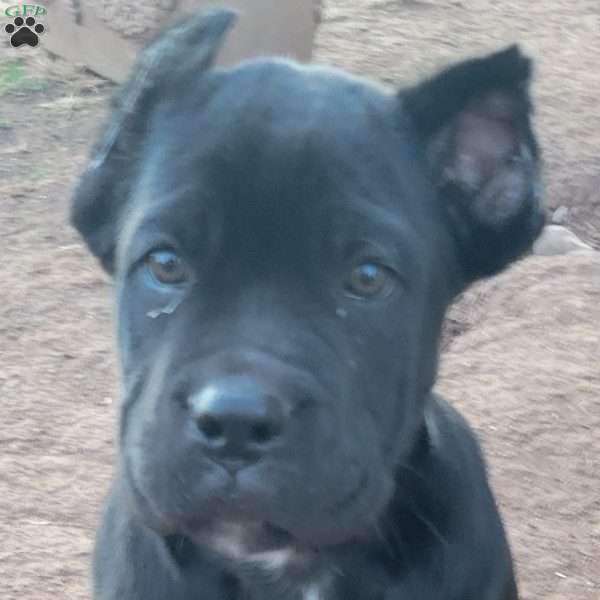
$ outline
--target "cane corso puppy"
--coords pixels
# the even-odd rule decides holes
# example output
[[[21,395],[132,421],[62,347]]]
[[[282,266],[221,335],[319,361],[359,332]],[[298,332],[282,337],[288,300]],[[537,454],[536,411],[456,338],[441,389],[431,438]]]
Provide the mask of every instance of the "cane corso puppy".
[[[446,307],[470,282],[496,273],[527,251],[542,227],[537,148],[530,122],[530,61],[515,47],[456,65],[419,84],[392,91],[338,70],[277,59],[250,60],[229,68],[212,67],[212,61],[235,17],[218,9],[170,27],[145,49],[129,81],[115,98],[112,114],[75,194],[71,220],[115,282],[119,347],[123,382],[119,467],[98,534],[94,562],[94,591],[96,600],[516,600],[517,594],[511,555],[476,438],[460,414],[433,393],[440,331]]]

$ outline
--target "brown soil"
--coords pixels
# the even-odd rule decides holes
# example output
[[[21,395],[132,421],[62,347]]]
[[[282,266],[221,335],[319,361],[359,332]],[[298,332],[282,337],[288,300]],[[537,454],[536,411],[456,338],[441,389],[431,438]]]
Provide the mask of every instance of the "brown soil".
[[[0,194],[3,204],[0,233],[4,249],[2,300],[0,307],[2,426],[0,430],[0,598],[9,599],[88,598],[87,578],[92,535],[114,463],[118,391],[112,339],[110,284],[65,222],[70,190],[104,108],[109,87],[92,77],[29,48],[18,54],[24,67],[12,65],[13,49],[0,47]],[[472,292],[454,313],[457,333],[443,358],[441,389],[460,406],[479,430],[486,448],[492,476],[515,550],[525,600],[598,600],[600,594],[600,389],[598,323],[600,319],[600,263],[594,255],[532,259]],[[538,125],[547,162],[548,204],[570,206],[570,225],[588,241],[600,247],[600,109],[600,4],[595,0],[504,1],[484,0],[328,0],[318,40],[318,58],[385,81],[412,80],[447,60],[519,41],[538,59]]]

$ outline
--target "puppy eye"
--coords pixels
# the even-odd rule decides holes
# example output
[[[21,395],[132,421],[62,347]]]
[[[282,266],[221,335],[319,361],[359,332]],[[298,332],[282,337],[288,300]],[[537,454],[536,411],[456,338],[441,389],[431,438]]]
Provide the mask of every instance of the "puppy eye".
[[[155,281],[163,285],[175,286],[186,282],[189,278],[189,273],[185,264],[179,256],[174,252],[170,250],[156,250],[149,253],[146,258],[146,267]]]
[[[354,267],[347,282],[345,284],[345,289],[349,295],[362,298],[372,298],[376,296],[391,292],[394,278],[391,269],[375,262],[366,262]]]

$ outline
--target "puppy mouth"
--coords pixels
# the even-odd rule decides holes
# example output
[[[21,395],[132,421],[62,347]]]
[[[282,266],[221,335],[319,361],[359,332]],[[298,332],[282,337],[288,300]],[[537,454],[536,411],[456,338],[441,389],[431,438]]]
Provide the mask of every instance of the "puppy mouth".
[[[248,548],[249,553],[266,552],[290,547],[295,553],[308,554],[344,543],[355,537],[362,537],[365,512],[372,510],[369,499],[374,495],[369,491],[374,485],[368,469],[359,468],[338,488],[319,491],[319,485],[316,481],[309,490],[297,488],[299,496],[295,496],[292,490],[303,483],[296,470],[292,480],[284,478],[290,471],[289,465],[275,461],[259,461],[243,468],[231,469],[219,462],[205,459],[202,477],[179,478],[175,500],[154,493],[160,487],[139,485],[138,469],[131,469],[131,461],[126,461],[129,478],[141,510],[150,527],[162,533],[182,534],[198,542],[209,542],[216,535],[219,541],[235,539],[236,543],[227,542],[227,548]],[[302,514],[305,506],[299,499],[303,497],[307,502],[305,519]],[[235,536],[229,535],[235,529]]]
[[[268,522],[253,521],[239,518],[231,519],[225,521],[219,520],[207,528],[189,536],[195,542],[210,548],[215,552],[238,562],[267,562],[275,560],[286,563],[302,554],[306,554],[305,550],[301,551],[295,539],[289,532]]]
[[[231,478],[226,492],[222,494],[217,504],[212,506],[210,519],[201,523],[188,523],[187,536],[197,544],[241,564],[282,568],[301,571],[311,567],[314,557],[324,551],[348,540],[345,534],[341,538],[339,532],[332,531],[328,525],[322,531],[312,523],[305,531],[301,519],[288,522],[279,511],[273,513],[262,506],[259,497],[246,497],[243,489]],[[360,478],[359,482],[340,500],[323,509],[323,526],[340,510],[344,511],[350,507],[361,494],[361,489],[364,479]]]
[[[268,522],[263,522],[254,539],[254,544],[258,550],[276,550],[289,547],[296,545],[295,539],[291,533],[279,527]]]

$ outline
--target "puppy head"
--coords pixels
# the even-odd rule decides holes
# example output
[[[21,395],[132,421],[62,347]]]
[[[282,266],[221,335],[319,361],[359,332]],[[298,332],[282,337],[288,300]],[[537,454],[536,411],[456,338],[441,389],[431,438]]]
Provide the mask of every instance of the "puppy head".
[[[196,535],[217,530],[220,523],[261,523],[309,547],[336,544],[366,533],[395,493],[394,472],[407,459],[423,426],[424,403],[435,377],[438,338],[445,307],[470,281],[496,272],[527,250],[542,226],[537,188],[537,151],[529,123],[529,62],[515,47],[483,59],[464,62],[421,84],[394,94],[338,71],[273,60],[251,61],[230,69],[211,69],[210,63],[233,16],[219,10],[164,32],[142,55],[133,77],[118,97],[107,129],[76,192],[71,219],[94,253],[115,277],[121,357],[125,391],[121,424],[123,469],[142,517],[162,532]]]

